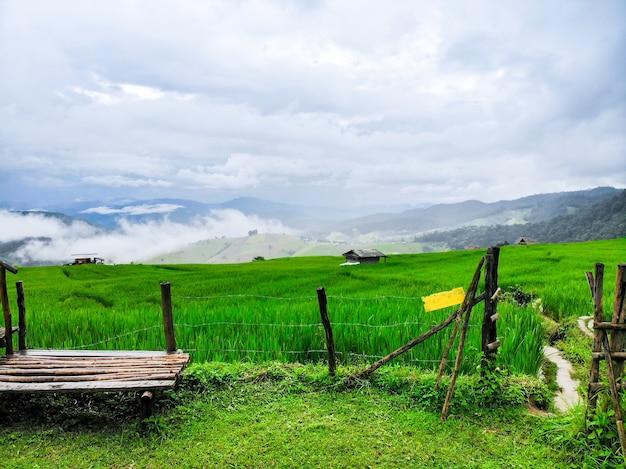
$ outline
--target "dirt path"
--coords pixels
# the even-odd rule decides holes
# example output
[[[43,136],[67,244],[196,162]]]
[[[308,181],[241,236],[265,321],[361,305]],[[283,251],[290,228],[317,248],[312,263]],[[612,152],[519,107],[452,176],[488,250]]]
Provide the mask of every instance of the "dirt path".
[[[554,403],[558,410],[564,412],[577,405],[581,404],[581,400],[578,391],[579,381],[572,378],[571,374],[572,366],[568,361],[564,359],[561,353],[558,349],[548,346],[544,346],[544,356],[557,365],[557,373],[556,380],[561,391],[556,394]]]

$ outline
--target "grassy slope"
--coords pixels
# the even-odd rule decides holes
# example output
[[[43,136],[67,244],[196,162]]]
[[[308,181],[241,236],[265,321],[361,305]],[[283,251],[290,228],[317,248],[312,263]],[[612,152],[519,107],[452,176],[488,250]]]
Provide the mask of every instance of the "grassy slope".
[[[132,423],[130,400],[114,396],[108,404],[96,401],[82,402],[71,397],[64,402],[50,401],[47,413],[25,417],[0,428],[0,459],[7,468],[133,467],[138,468],[185,467],[311,468],[398,467],[457,468],[568,468],[571,455],[555,449],[546,433],[548,419],[527,414],[522,408],[493,408],[455,413],[443,423],[437,412],[418,405],[419,394],[408,388],[394,392],[373,382],[358,389],[342,390],[336,388],[320,366],[293,367],[212,364],[195,370],[195,377],[209,377],[205,380],[187,380],[182,390],[162,400],[162,415],[144,424]],[[19,403],[18,411],[33,406],[31,401]],[[77,402],[85,408],[77,410]]]
[[[220,264],[249,262],[259,255],[267,259],[271,259],[291,257],[323,256],[341,256],[342,253],[354,248],[376,248],[388,254],[409,254],[420,253],[424,251],[424,245],[420,243],[409,242],[403,243],[382,243],[375,240],[366,242],[362,245],[340,243],[324,242],[283,234],[260,234],[252,236],[237,238],[221,238],[211,239],[195,243],[180,250],[164,254],[145,261],[148,264],[174,264],[199,263]]]

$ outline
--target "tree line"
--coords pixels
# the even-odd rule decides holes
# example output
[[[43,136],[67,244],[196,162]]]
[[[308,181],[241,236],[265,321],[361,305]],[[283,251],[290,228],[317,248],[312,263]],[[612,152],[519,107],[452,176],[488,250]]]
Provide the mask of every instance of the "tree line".
[[[435,232],[415,237],[415,241],[426,243],[446,243],[450,249],[459,250],[471,246],[486,247],[490,246],[512,244],[521,237],[530,237],[541,243],[551,243],[578,242],[626,237],[626,189],[619,194],[596,204],[588,208],[580,209],[576,214],[558,216],[548,221],[533,223],[509,225],[469,226],[453,230]]]

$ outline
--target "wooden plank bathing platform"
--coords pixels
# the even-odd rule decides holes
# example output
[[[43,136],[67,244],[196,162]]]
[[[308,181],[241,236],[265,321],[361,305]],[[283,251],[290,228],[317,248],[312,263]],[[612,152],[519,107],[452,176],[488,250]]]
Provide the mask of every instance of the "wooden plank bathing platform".
[[[142,417],[148,417],[152,414],[154,393],[175,387],[178,383],[183,370],[190,360],[190,355],[176,348],[170,289],[170,284],[166,282],[161,283],[162,307],[166,347],[166,351],[65,350],[27,350],[25,336],[26,326],[24,299],[22,282],[17,282],[19,313],[19,327],[13,327],[6,286],[6,270],[17,274],[17,270],[0,261],[0,291],[5,327],[0,329],[0,347],[6,347],[6,354],[0,357],[0,393],[59,393],[80,392],[84,393],[103,392],[143,392],[141,397]],[[15,331],[19,332],[19,350],[14,351],[12,338]]]
[[[173,388],[177,385],[182,371],[189,360],[188,354],[178,352],[130,351],[40,350],[23,350],[0,358],[0,392],[85,392],[108,391],[156,391]]]

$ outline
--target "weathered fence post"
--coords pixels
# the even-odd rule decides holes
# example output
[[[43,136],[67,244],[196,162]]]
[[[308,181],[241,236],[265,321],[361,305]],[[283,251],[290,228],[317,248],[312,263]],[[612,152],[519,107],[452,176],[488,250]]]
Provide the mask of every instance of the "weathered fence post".
[[[318,287],[317,290],[318,301],[319,305],[322,322],[325,330],[328,355],[329,375],[334,376],[336,372],[336,359],[334,338],[330,321],[328,317],[327,306],[327,299],[324,287]]]
[[[615,294],[614,307],[612,319],[612,324],[624,324],[626,321],[626,312],[624,308],[624,299],[626,291],[626,264],[618,264],[617,270]],[[611,348],[611,352],[622,352],[626,343],[626,339],[625,332],[621,330],[615,330],[611,335],[611,340],[610,344]],[[624,366],[624,362],[621,360],[615,363],[614,368],[616,378],[620,378],[623,374]]]
[[[16,274],[18,270],[0,260],[0,294],[5,326],[5,346],[7,355],[13,354],[12,327],[12,318],[6,283],[6,269],[15,274]]]
[[[23,283],[21,280],[16,283],[17,296],[18,310],[18,324],[19,328],[18,333],[18,346],[19,350],[26,350],[26,316],[25,299]]]
[[[164,328],[166,343],[166,348],[167,352],[175,352],[177,349],[174,330],[171,296],[171,288],[169,282],[161,282],[162,309],[163,313]]]
[[[485,285],[484,314],[482,328],[482,344],[483,358],[482,360],[484,368],[488,363],[492,358],[500,344],[497,338],[497,330],[496,326],[497,314],[497,305],[498,275],[499,247],[490,247],[487,252],[486,256],[485,273]]]
[[[597,403],[597,395],[593,385],[599,381],[599,377],[600,357],[594,357],[595,353],[601,353],[605,331],[595,326],[604,322],[603,307],[603,288],[604,264],[600,263],[595,263],[595,277],[591,272],[587,272],[587,277],[591,291],[594,307],[594,336],[592,350],[592,358],[590,370],[588,396],[589,408],[595,410]]]

